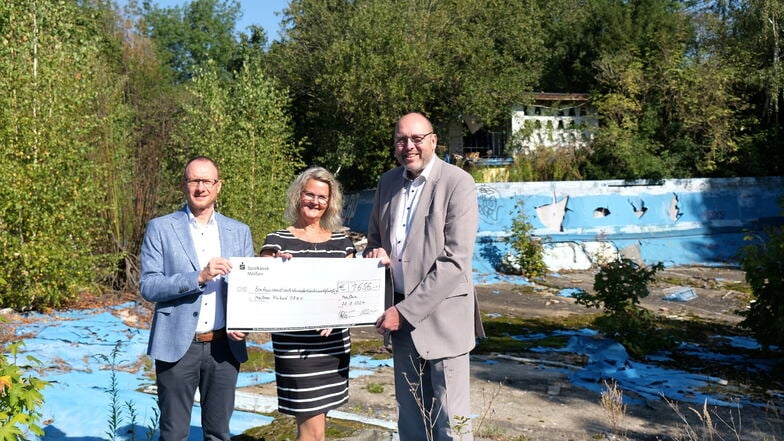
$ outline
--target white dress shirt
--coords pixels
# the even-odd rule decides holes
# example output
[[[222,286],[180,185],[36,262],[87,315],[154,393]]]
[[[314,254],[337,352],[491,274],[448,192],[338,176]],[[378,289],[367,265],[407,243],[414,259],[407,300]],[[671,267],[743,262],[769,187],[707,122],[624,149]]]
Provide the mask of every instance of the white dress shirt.
[[[199,318],[195,333],[201,333],[223,328],[225,324],[225,310],[222,296],[218,295],[221,288],[221,275],[206,282],[203,289]],[[214,210],[206,225],[199,224],[189,208],[186,208],[189,218],[190,232],[196,251],[200,268],[206,267],[211,257],[221,256],[219,232]]]
[[[404,167],[401,178],[404,183],[401,189],[400,203],[394,223],[395,227],[392,229],[391,254],[390,258],[391,262],[390,266],[393,280],[393,285],[395,292],[403,293],[404,289],[404,278],[402,260],[406,250],[407,244],[407,236],[410,230],[411,221],[417,208],[422,191],[425,186],[434,161],[432,159],[417,178],[412,180],[407,175],[407,171]]]

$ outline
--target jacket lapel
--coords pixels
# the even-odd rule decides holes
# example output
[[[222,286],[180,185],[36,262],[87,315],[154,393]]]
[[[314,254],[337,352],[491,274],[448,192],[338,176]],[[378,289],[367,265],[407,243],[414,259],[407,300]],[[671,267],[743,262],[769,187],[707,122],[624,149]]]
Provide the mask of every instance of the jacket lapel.
[[[190,232],[188,221],[188,216],[184,206],[178,213],[178,215],[172,225],[172,227],[185,255],[187,256],[194,269],[198,270],[200,267]]]
[[[221,256],[232,256],[236,254],[233,250],[231,241],[228,239],[231,235],[232,230],[228,223],[229,222],[225,222],[223,216],[217,212],[215,212],[215,219],[218,225],[219,232],[219,236],[221,251]]]
[[[386,226],[388,232],[395,232],[395,219],[397,219],[400,206],[400,200],[403,194],[405,188],[403,179],[404,168],[400,167],[400,171],[398,179],[400,180],[400,186],[390,186],[392,193],[387,212],[389,214],[386,220]],[[385,237],[390,238],[389,233]]]
[[[430,210],[434,199],[435,194],[434,190],[441,174],[441,167],[442,161],[438,158],[434,158],[435,163],[425,184],[416,207],[407,239],[408,244],[412,239],[419,241],[419,237],[424,234],[425,221]]]

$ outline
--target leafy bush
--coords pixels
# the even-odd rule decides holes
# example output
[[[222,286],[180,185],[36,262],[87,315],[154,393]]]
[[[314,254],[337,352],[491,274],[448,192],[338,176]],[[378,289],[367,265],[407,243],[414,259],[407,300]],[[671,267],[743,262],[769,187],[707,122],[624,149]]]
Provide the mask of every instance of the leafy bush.
[[[222,81],[217,67],[211,64],[197,71],[193,81],[187,87],[193,99],[186,107],[177,133],[181,147],[172,164],[173,189],[179,189],[183,165],[193,156],[206,155],[216,160],[221,170],[223,185],[218,202],[218,210],[225,215],[239,219],[251,226],[258,250],[267,233],[283,226],[282,216],[286,203],[285,192],[295,175],[303,165],[299,155],[301,150],[292,141],[292,123],[287,113],[290,103],[286,93],[278,88],[275,81],[265,76],[259,61],[247,60],[233,81]]]
[[[747,281],[751,287],[754,299],[748,310],[741,312],[745,317],[740,326],[750,329],[761,344],[784,346],[784,225],[767,230],[767,241],[759,241],[748,245],[742,249],[741,263]]]
[[[588,161],[588,150],[570,147],[556,148],[542,148],[528,152],[522,152],[515,155],[513,165],[509,168],[508,181],[513,182],[538,181],[569,181],[586,179],[581,170]]]
[[[576,303],[589,307],[604,308],[604,315],[598,318],[595,323],[604,334],[619,341],[633,354],[640,355],[663,346],[667,343],[656,333],[654,318],[650,312],[639,306],[640,300],[649,295],[648,284],[654,281],[656,272],[664,268],[661,261],[649,268],[641,267],[629,259],[623,258],[602,265],[594,280],[594,295],[583,291],[575,294]]]
[[[41,391],[49,383],[33,376],[24,376],[26,367],[17,365],[16,358],[19,349],[24,343],[16,342],[9,345],[7,349],[14,359],[9,362],[5,353],[0,353],[0,441],[20,441],[28,439],[30,434],[43,436],[44,432],[38,424],[42,416],[38,410],[44,401]],[[38,364],[41,363],[32,357],[28,356],[28,361]]]
[[[510,235],[503,240],[510,245],[515,252],[505,255],[501,264],[500,271],[512,274],[521,274],[529,278],[539,277],[545,275],[547,271],[547,267],[544,261],[543,255],[544,247],[542,239],[531,235],[534,226],[529,222],[524,210],[524,202],[521,200],[516,204],[517,214],[513,219]]]
[[[23,309],[57,306],[85,290],[93,289],[95,283],[113,270],[118,258],[106,245],[110,242],[106,214],[108,161],[101,155],[108,143],[113,151],[119,147],[109,140],[122,113],[117,104],[122,92],[120,88],[107,89],[106,66],[100,55],[102,41],[95,28],[100,21],[78,7],[77,2],[6,2],[3,17],[16,17],[11,20],[0,20],[0,33],[15,44],[0,45],[0,138],[0,251],[3,270],[0,279],[0,307]]]

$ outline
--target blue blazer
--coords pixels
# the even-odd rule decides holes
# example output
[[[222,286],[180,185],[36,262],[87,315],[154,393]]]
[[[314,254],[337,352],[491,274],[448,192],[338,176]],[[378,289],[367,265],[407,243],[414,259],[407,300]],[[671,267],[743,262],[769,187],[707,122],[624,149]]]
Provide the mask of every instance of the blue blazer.
[[[176,362],[183,356],[193,340],[200,310],[202,290],[198,283],[198,274],[201,269],[189,229],[187,212],[184,205],[181,210],[151,220],[147,226],[140,253],[141,269],[140,291],[143,298],[155,304],[147,353],[154,359],[169,362]],[[253,244],[250,229],[247,225],[215,212],[215,218],[218,225],[222,257],[250,257],[254,255]],[[228,339],[232,353],[240,363],[248,359],[245,342]],[[225,278],[222,294],[226,296]]]

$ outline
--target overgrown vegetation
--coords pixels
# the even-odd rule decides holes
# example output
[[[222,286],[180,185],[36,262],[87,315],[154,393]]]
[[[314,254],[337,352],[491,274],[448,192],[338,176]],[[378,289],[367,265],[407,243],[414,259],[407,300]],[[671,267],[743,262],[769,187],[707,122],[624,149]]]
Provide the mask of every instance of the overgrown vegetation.
[[[75,2],[24,2],[3,2],[0,9],[0,94],[0,201],[0,258],[3,262],[3,273],[0,277],[0,306],[26,310],[58,305],[86,290],[98,291],[121,256],[111,245],[108,207],[110,176],[122,166],[113,162],[126,146],[112,143],[127,134],[127,113],[122,101],[122,89],[116,86],[108,64],[101,52],[108,39],[101,29],[102,17],[99,10],[79,7]]]
[[[521,152],[516,154],[513,159],[514,161],[508,172],[508,182],[553,181],[570,181],[586,179],[583,169],[589,158],[589,152],[585,149],[578,149],[566,147],[558,149],[542,148],[529,152]]]
[[[511,274],[521,274],[530,279],[546,275],[547,267],[544,261],[544,246],[542,238],[532,235],[533,225],[529,222],[524,210],[524,203],[521,199],[516,206],[516,214],[512,219],[512,224],[509,236],[502,239],[511,247],[512,251],[503,257],[499,271]]]
[[[576,302],[587,307],[603,308],[604,314],[596,319],[595,324],[604,334],[622,344],[630,353],[640,356],[665,346],[667,342],[663,340],[661,334],[657,332],[655,320],[651,312],[640,306],[640,299],[649,295],[648,285],[654,281],[656,272],[664,268],[661,262],[646,268],[625,257],[602,265],[596,275],[593,287],[595,293],[579,292],[574,295]]]
[[[231,438],[235,441],[291,440],[296,439],[297,429],[294,417],[274,411],[269,416],[274,419],[273,423],[249,429],[238,435]],[[326,417],[326,424],[325,435],[326,439],[346,439],[359,434],[369,426],[365,423]]]
[[[137,432],[138,417],[135,403],[131,400],[120,402],[119,396],[120,392],[118,380],[118,369],[120,362],[119,357],[122,352],[122,341],[116,341],[110,355],[98,354],[94,356],[105,363],[110,371],[110,382],[105,392],[109,397],[109,412],[107,416],[107,427],[105,434],[109,441],[135,441],[143,439]],[[158,428],[159,419],[158,406],[153,406],[153,413],[148,420],[144,436],[144,441],[152,441]],[[127,423],[129,430],[126,438],[119,433],[123,423]]]
[[[0,441],[23,441],[29,439],[30,435],[41,437],[45,434],[40,424],[42,416],[40,409],[44,402],[42,391],[49,383],[30,374],[31,365],[19,365],[17,355],[24,342],[16,342],[8,345],[0,355]],[[40,366],[40,361],[31,356],[27,356],[27,361],[31,363],[36,367]]]
[[[240,10],[235,0],[194,0],[170,9],[148,2],[128,2],[121,12],[114,0],[63,2],[21,0],[0,2],[0,206],[0,258],[5,264],[0,280],[0,307],[39,309],[61,305],[85,292],[135,291],[138,278],[138,250],[147,220],[182,203],[177,182],[184,159],[195,154],[212,154],[222,167],[225,181],[218,209],[251,225],[257,241],[281,224],[282,188],[304,166],[322,165],[335,172],[348,191],[370,188],[393,162],[389,147],[391,127],[402,113],[413,110],[428,112],[442,141],[451,138],[470,120],[489,130],[508,130],[509,110],[534,90],[589,93],[603,120],[590,148],[564,152],[541,150],[520,157],[510,171],[511,180],[562,179],[763,176],[782,175],[784,71],[779,57],[784,6],[775,0],[632,2],[577,2],[573,0],[525,0],[521,2],[420,2],[292,0],[283,12],[283,38],[270,44],[259,26],[237,34],[234,29]]]
[[[784,346],[784,226],[769,228],[763,237],[749,237],[751,243],[742,250],[742,267],[745,272],[746,280],[751,287],[753,299],[748,310],[740,312],[746,318],[739,324],[752,331],[759,342],[765,346],[776,345],[780,347]]]
[[[4,263],[0,284],[0,306],[26,310],[62,306],[83,293],[98,294],[110,290],[135,291],[138,279],[138,250],[147,220],[182,204],[179,181],[186,158],[198,154],[211,154],[222,168],[224,184],[219,209],[250,224],[259,242],[265,232],[279,228],[286,185],[302,165],[293,134],[289,98],[283,87],[262,73],[261,52],[252,40],[236,41],[233,28],[239,8],[232,2],[196,0],[190,15],[160,8],[136,9],[130,20],[120,20],[112,1],[48,2],[24,0],[0,3],[0,109],[0,219],[0,258]],[[164,43],[183,38],[195,47],[213,47],[212,56],[195,51],[177,54],[188,59],[173,70],[167,64],[178,60],[166,57],[166,50],[179,46]],[[150,32],[149,24],[165,24]],[[195,29],[209,29],[215,32],[200,34]],[[226,46],[214,45],[219,38]]]
[[[174,155],[168,175],[173,178],[169,188],[179,189],[183,168],[188,159],[199,154],[210,156],[218,162],[224,184],[218,202],[218,210],[227,215],[242,220],[250,226],[259,250],[265,234],[282,226],[282,214],[286,204],[285,192],[298,169],[303,165],[299,157],[299,149],[292,143],[291,122],[288,112],[290,103],[286,94],[276,86],[276,82],[265,76],[258,60],[246,60],[232,82],[221,81],[219,67],[212,62],[194,72],[195,77],[185,87],[192,99],[184,105],[183,115],[174,137],[179,147]]]

